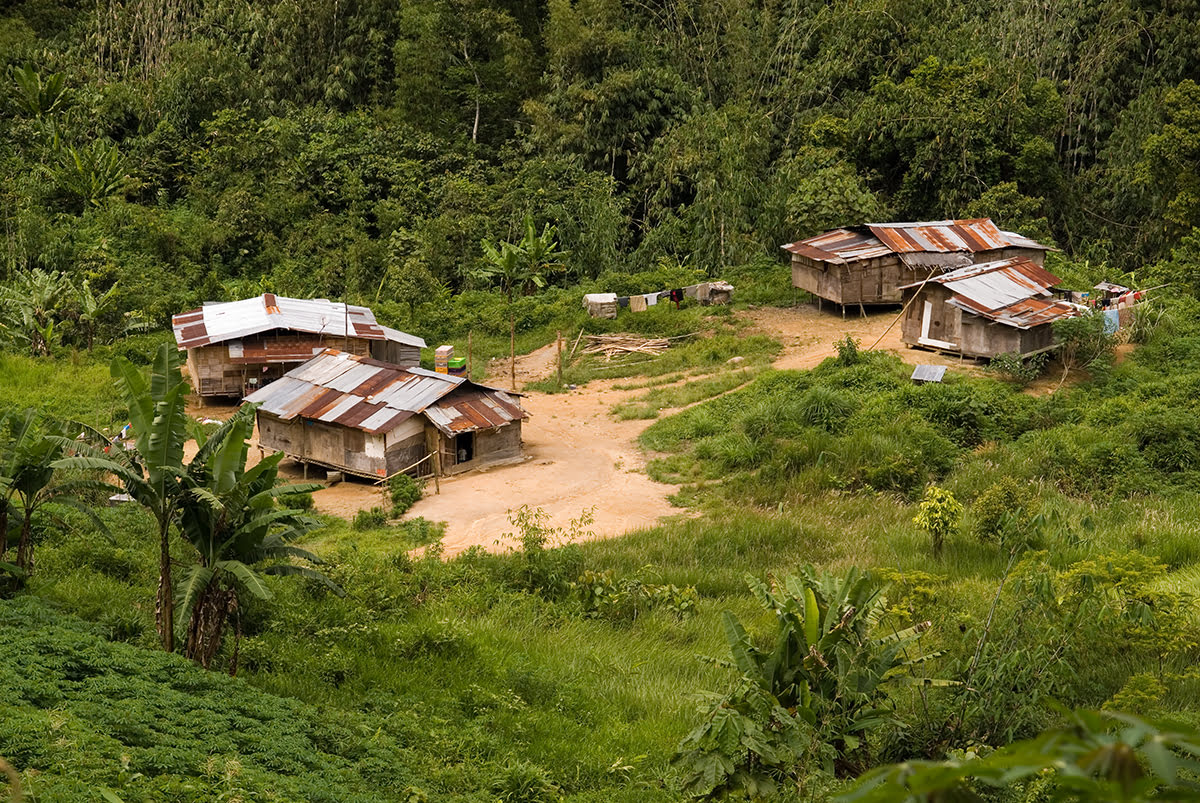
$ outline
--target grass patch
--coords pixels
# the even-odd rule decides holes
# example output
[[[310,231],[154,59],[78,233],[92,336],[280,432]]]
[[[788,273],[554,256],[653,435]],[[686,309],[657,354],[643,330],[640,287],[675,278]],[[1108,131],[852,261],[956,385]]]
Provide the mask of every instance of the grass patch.
[[[750,381],[759,371],[754,369],[742,369],[721,372],[707,378],[683,383],[676,386],[659,387],[633,400],[613,406],[613,415],[622,420],[637,418],[645,419],[656,418],[661,410],[683,407],[703,401],[730,391]]]

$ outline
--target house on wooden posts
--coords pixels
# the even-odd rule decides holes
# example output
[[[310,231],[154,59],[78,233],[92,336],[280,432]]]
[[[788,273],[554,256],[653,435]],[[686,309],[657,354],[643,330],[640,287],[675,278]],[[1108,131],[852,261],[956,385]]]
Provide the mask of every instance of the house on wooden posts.
[[[1033,262],[1021,257],[968,266],[902,287],[906,306],[902,322],[901,339],[910,346],[942,351],[974,358],[990,358],[1006,353],[1029,355],[1048,350],[1054,346],[1052,322],[1080,314],[1080,307],[1055,296],[1053,289],[1061,280]]]
[[[280,379],[248,396],[245,401],[260,404],[256,412],[260,447],[281,452],[301,462],[315,464],[366,477],[381,478],[404,472],[423,477],[436,472],[451,474],[521,456],[521,423],[527,416],[515,394],[479,385],[461,377],[396,365],[361,355],[329,349],[290,371]]]
[[[378,324],[370,309],[321,299],[294,299],[267,293],[257,297],[226,303],[207,303],[201,308],[172,317],[177,347],[188,352],[187,363],[196,392],[202,396],[240,397],[281,377],[286,371],[331,347],[405,366],[418,366],[424,339]]]
[[[811,238],[781,246],[791,254],[792,283],[796,287],[843,306],[854,305],[894,304],[902,301],[900,287],[923,279],[930,274],[974,264],[1019,256],[1040,266],[1049,247],[1015,233],[1001,231],[989,218],[930,222],[875,224],[833,230]]]

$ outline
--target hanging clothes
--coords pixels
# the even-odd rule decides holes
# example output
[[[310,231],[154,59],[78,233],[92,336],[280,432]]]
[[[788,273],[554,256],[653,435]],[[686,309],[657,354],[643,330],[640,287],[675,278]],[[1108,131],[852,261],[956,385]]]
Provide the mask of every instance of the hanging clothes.
[[[659,294],[657,293],[649,293],[644,296],[647,307],[656,305],[658,300]]]
[[[616,301],[617,301],[618,308],[624,309],[629,307],[630,300],[629,297],[617,297]]]
[[[645,312],[647,307],[645,296],[643,295],[630,296],[629,303],[630,312]]]

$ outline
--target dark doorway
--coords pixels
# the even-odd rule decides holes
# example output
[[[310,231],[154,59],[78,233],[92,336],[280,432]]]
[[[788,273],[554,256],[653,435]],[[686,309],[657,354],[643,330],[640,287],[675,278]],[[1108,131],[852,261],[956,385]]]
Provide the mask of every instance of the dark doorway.
[[[468,462],[474,458],[475,432],[456,434],[454,442],[457,465]]]

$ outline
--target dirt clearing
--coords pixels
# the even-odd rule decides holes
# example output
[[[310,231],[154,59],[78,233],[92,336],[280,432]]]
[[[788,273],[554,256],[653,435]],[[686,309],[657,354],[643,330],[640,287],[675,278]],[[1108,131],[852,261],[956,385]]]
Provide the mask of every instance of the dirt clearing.
[[[407,515],[445,522],[444,553],[450,557],[476,545],[493,552],[510,547],[501,538],[514,529],[509,521],[510,512],[523,505],[543,509],[552,527],[564,527],[589,510],[594,520],[587,529],[592,537],[611,537],[656,524],[664,516],[692,514],[672,506],[668,499],[678,488],[653,481],[645,474],[645,458],[636,440],[653,420],[617,421],[611,413],[614,406],[638,398],[645,390],[614,390],[613,385],[631,380],[597,380],[578,390],[560,394],[528,393],[521,402],[532,416],[523,423],[524,461],[475,471],[442,480],[440,495],[429,482],[426,495]],[[877,348],[895,352],[909,364],[940,364],[966,373],[981,371],[973,362],[928,352],[907,349],[900,340],[899,323],[883,334],[899,313],[894,308],[863,315],[848,310],[845,319],[838,313],[806,305],[790,308],[761,307],[739,313],[757,331],[780,340],[784,348],[772,366],[779,369],[809,369],[836,353],[834,342],[848,334],[866,348],[884,335]],[[318,512],[350,519],[359,511],[387,504],[383,488],[367,481],[351,479],[313,494]],[[517,358],[516,371],[518,386],[549,377],[557,369],[554,343]],[[507,359],[493,361],[489,366],[489,384],[506,389],[510,386],[510,367]],[[224,420],[235,407],[204,404],[188,410],[195,416]],[[280,475],[295,481],[302,477],[302,466],[285,460]],[[256,438],[251,447],[250,462],[260,459]],[[323,478],[322,469],[312,468],[310,478]],[[564,352],[569,352],[572,339],[564,334]]]

